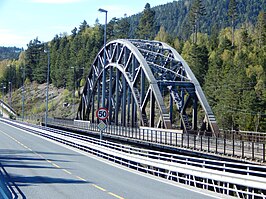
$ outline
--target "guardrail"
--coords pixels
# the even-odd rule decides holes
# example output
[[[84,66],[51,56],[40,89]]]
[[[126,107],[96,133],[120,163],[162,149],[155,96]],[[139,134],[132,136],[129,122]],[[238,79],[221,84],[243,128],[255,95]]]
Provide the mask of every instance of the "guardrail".
[[[16,111],[10,106],[2,100],[0,98],[0,100],[1,109],[5,109],[5,111],[9,112],[7,113],[14,115],[12,116],[16,116]]]
[[[227,139],[224,137],[212,137],[201,135],[188,134],[184,134],[179,130],[169,130],[149,128],[150,127],[133,128],[120,126],[116,126],[112,125],[107,127],[103,132],[105,134],[123,137],[141,141],[146,142],[155,143],[159,145],[165,145],[175,147],[179,147],[191,150],[192,151],[200,151],[206,153],[231,157],[239,159],[243,159],[246,161],[252,161],[264,163],[266,162],[266,144],[261,142],[248,141],[233,139]],[[81,129],[89,131],[99,132],[98,128],[96,123],[89,123],[84,126],[84,122],[80,123],[78,121],[64,120],[60,119],[48,118],[47,122],[50,124],[60,126],[65,126],[69,127],[73,129]]]
[[[17,123],[12,121],[4,120],[5,122],[23,129],[27,131],[59,142],[102,157],[130,168],[176,182],[185,184],[199,188],[208,190],[241,198],[245,198],[249,197],[256,198],[266,198],[266,167],[248,164],[242,164],[238,163],[213,160],[188,156],[155,151],[133,147],[107,141],[99,141],[99,139],[55,129],[33,125],[26,125],[23,123]]]

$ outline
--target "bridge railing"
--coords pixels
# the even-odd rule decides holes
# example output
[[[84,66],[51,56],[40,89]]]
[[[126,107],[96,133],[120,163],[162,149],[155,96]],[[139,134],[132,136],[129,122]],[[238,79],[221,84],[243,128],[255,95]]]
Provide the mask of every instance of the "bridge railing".
[[[225,137],[212,137],[200,135],[190,134],[183,134],[181,130],[158,129],[146,127],[135,128],[127,127],[120,126],[110,125],[103,131],[104,135],[109,135],[127,139],[150,143],[163,147],[167,146],[174,147],[179,147],[190,151],[194,151],[206,153],[214,155],[224,155],[235,158],[242,159],[249,161],[266,162],[266,143],[259,142],[253,141],[248,141],[235,139],[228,139]],[[90,123],[88,122],[84,124],[84,121],[80,122],[71,120],[64,120],[56,118],[48,118],[48,124],[58,126],[65,126],[71,129],[90,131],[94,132],[99,133],[98,124],[96,123]]]
[[[223,130],[221,129],[218,135],[218,137],[221,137],[226,139],[237,140],[248,141],[253,142],[257,142],[266,143],[266,132],[262,132],[246,131],[227,130]]]

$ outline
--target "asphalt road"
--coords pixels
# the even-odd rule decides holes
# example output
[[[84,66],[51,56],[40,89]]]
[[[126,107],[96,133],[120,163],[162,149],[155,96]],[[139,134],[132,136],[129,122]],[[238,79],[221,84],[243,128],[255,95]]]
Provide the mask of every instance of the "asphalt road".
[[[153,198],[151,199],[186,198],[196,199],[203,198],[214,198],[209,193],[198,190],[194,191],[186,186],[182,187],[163,182],[133,171],[121,168],[108,163],[104,160],[78,151],[47,140],[10,126],[0,121],[0,166],[5,169],[14,185],[13,187],[21,198],[45,199],[88,198],[96,199],[99,198],[133,198],[140,199]]]

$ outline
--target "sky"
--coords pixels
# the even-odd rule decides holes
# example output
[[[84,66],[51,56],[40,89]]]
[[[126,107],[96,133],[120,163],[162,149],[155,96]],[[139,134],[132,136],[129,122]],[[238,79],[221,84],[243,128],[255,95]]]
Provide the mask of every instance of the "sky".
[[[150,3],[151,7],[168,3],[174,1],[172,0],[114,0],[0,0],[0,46],[11,47],[15,46],[17,47],[26,49],[29,41],[38,37],[39,41],[44,42],[51,41],[56,34],[64,33],[66,32],[69,36],[74,27],[78,27],[85,19],[90,26],[95,25],[95,21],[98,17],[100,23],[104,24],[105,18],[105,14],[98,11],[99,7],[108,11],[108,21],[114,17],[120,18],[126,14],[129,16],[143,11],[146,3]]]

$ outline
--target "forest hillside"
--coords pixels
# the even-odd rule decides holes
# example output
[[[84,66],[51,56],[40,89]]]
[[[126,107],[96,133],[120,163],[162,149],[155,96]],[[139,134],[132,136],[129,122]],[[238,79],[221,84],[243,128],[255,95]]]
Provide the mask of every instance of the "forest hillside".
[[[266,27],[265,0],[225,0],[221,1],[207,0],[181,0],[152,8],[148,2],[143,11],[135,15],[118,19],[113,17],[107,25],[107,37],[108,41],[118,38],[137,38],[163,41],[174,47],[186,61],[199,81],[216,116],[220,128],[227,129],[236,129],[258,131],[266,131]],[[36,37],[29,42],[27,50],[21,52],[18,59],[12,59],[0,61],[0,81],[8,89],[11,81],[13,90],[19,89],[26,82],[40,84],[46,83],[48,53],[50,64],[50,82],[55,88],[66,89],[70,93],[81,88],[84,84],[92,63],[99,50],[103,45],[103,37],[104,27],[96,21],[94,25],[89,25],[85,20],[78,26],[73,28],[70,35],[64,34],[58,34],[49,41],[42,43]],[[79,92],[74,95],[67,100],[78,102]],[[10,90],[6,89],[6,96]],[[63,113],[58,113],[59,118]],[[28,115],[33,111],[29,110]],[[63,115],[67,117],[71,115]]]

